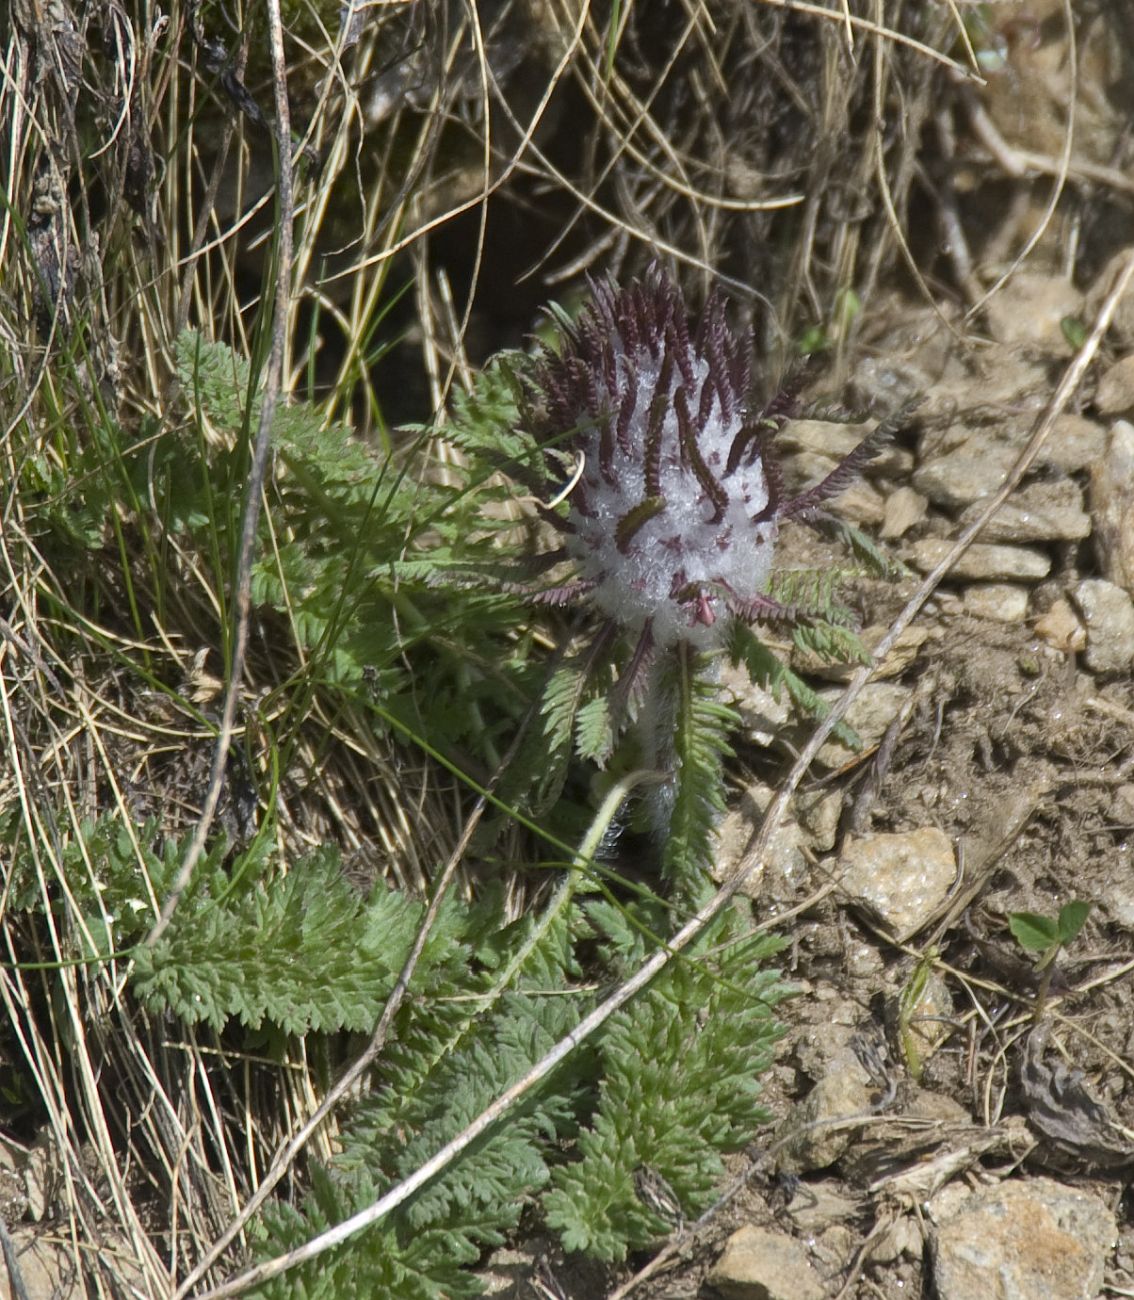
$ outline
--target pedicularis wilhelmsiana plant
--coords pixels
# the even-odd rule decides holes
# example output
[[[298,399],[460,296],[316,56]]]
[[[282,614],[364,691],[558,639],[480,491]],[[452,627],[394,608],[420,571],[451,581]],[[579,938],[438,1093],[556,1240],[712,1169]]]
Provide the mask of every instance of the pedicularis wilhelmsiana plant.
[[[568,454],[574,464],[566,511],[540,507],[563,541],[544,561],[573,565],[574,577],[534,594],[553,604],[587,597],[611,631],[622,630],[635,646],[611,701],[614,725],[626,705],[637,700],[645,760],[675,775],[682,761],[669,738],[676,721],[664,687],[682,662],[729,645],[736,624],[778,624],[790,630],[839,621],[843,612],[831,602],[784,599],[773,589],[773,559],[780,525],[788,518],[816,522],[824,503],[851,483],[893,426],[880,426],[815,487],[788,497],[770,444],[795,409],[794,394],[785,390],[763,405],[750,402],[750,337],[730,332],[720,296],[712,296],[696,329],[691,329],[680,290],[657,268],[627,288],[592,282],[592,302],[574,322],[555,312],[560,334],[558,349],[543,347],[524,381],[520,417],[542,447]],[[546,481],[532,485],[549,497],[556,489]]]

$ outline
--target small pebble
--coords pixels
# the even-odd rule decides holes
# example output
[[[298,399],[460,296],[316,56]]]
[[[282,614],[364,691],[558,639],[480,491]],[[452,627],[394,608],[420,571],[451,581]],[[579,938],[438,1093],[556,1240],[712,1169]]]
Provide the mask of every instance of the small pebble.
[[[727,1300],[823,1300],[826,1291],[801,1242],[785,1234],[745,1225],[728,1237],[723,1254],[708,1276],[708,1283]]]
[[[963,594],[963,611],[971,617],[1006,623],[1016,623],[1024,621],[1027,612],[1028,600],[1027,589],[1015,584],[1005,583],[984,583],[967,587]]]
[[[914,935],[946,897],[956,878],[956,861],[952,842],[937,827],[923,827],[911,832],[869,834],[849,839],[844,845],[838,868],[839,887],[849,902],[871,911],[901,943]]]
[[[885,502],[883,521],[880,536],[887,541],[900,538],[911,528],[920,523],[926,516],[928,505],[927,498],[911,487],[903,486],[894,491]]]
[[[871,746],[880,740],[911,694],[909,687],[889,682],[870,682],[863,689],[848,711],[846,722],[857,734],[864,746]],[[829,769],[838,769],[856,757],[856,751],[833,738],[823,745],[816,757],[816,763]],[[830,706],[842,695],[842,688],[825,688],[819,692],[821,698]]]
[[[1068,316],[1077,317],[1083,309],[1083,294],[1065,278],[1041,272],[1021,271],[1016,273],[988,301],[985,308],[992,336],[999,342],[1009,346],[1036,346],[1065,357],[1071,350],[1062,328],[1062,320]]]
[[[1035,620],[1034,626],[1035,632],[1047,645],[1064,654],[1076,653],[1084,649],[1087,643],[1087,633],[1082,621],[1067,600],[1059,598],[1048,611]]]
[[[1134,353],[1114,363],[1103,375],[1099,383],[1094,405],[1101,414],[1110,416],[1134,413]]]
[[[1087,579],[1077,584],[1071,594],[1086,626],[1087,636],[1085,662],[1092,671],[1106,673],[1127,671],[1134,656],[1134,602],[1125,590],[1103,579]]]

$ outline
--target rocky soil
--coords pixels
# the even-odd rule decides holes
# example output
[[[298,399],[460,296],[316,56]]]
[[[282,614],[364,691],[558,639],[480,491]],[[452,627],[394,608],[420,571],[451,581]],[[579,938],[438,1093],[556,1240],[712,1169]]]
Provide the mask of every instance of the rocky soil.
[[[850,713],[864,749],[826,744],[748,890],[758,915],[791,939],[784,968],[801,993],[783,1009],[791,1028],[766,1089],[775,1122],[751,1145],[716,1211],[678,1230],[640,1276],[599,1277],[551,1254],[523,1284],[501,1259],[500,1294],[698,1296],[753,1300],[934,1296],[942,1300],[1059,1300],[1134,1293],[1134,1226],[1126,1184],[1134,1162],[1134,868],[1134,602],[1134,296],[1122,304],[1107,346],[1019,488],[948,575]],[[919,582],[1005,478],[1072,355],[1067,319],[1087,319],[1111,269],[1085,299],[1056,278],[1023,274],[1005,287],[989,338],[967,337],[960,321],[896,302],[851,383],[856,398],[884,414],[913,395],[924,399],[908,429],[836,508],[883,540],[910,575],[896,583],[862,582],[855,591],[869,643],[877,640]],[[747,776],[722,830],[721,878],[738,859],[808,726],[739,677],[730,684],[748,730],[741,751]],[[807,420],[785,431],[788,477],[809,482],[827,471],[862,430]],[[1045,966],[1013,937],[1008,917],[1023,911],[1054,919],[1075,900],[1091,905],[1084,929]],[[826,554],[802,533],[786,545],[794,563],[822,563]]]

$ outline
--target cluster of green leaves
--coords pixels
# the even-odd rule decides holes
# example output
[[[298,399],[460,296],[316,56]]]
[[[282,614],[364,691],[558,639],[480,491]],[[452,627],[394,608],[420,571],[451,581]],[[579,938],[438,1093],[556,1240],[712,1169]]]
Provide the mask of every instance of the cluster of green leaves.
[[[365,447],[342,425],[324,424],[310,404],[281,404],[271,429],[275,460],[252,584],[253,602],[285,619],[302,660],[305,688],[342,688],[444,751],[467,753],[489,764],[526,703],[530,667],[522,629],[528,613],[516,598],[494,582],[441,584],[458,557],[465,572],[495,562],[508,493],[484,464],[443,464],[426,432],[396,457]],[[218,484],[240,482],[248,456],[248,431],[257,425],[260,397],[248,364],[230,350],[187,331],[177,342],[180,383],[198,424],[220,434],[221,451],[206,450],[198,470],[203,495]],[[458,406],[454,425],[503,432],[517,421],[510,386],[490,369],[474,396]],[[230,535],[219,544],[227,550],[235,541]]]
[[[738,915],[730,915],[707,935],[695,954],[672,963],[657,981],[462,1157],[352,1243],[289,1275],[270,1295],[438,1297],[478,1294],[479,1280],[467,1267],[515,1228],[524,1209],[559,1235],[565,1248],[613,1261],[666,1235],[670,1227],[637,1195],[635,1173],[643,1164],[658,1169],[691,1214],[708,1206],[723,1172],[721,1155],[743,1145],[766,1116],[757,1102],[758,1083],[779,1032],[772,1010],[786,990],[765,964],[779,944],[750,934]],[[649,928],[666,925],[664,908],[592,902],[588,907],[551,905],[550,916],[524,918],[469,953],[463,966],[452,964],[406,1014],[380,1073],[382,1089],[359,1105],[343,1137],[343,1153],[316,1174],[301,1208],[276,1207],[268,1217],[267,1255],[291,1248],[376,1200],[430,1158],[575,1026],[593,1004],[593,987],[631,969],[655,947]]]
[[[671,963],[645,994],[610,1020],[596,1048],[601,1071],[598,1103],[577,1141],[578,1160],[555,1168],[544,1204],[549,1224],[560,1232],[565,1247],[616,1261],[667,1232],[669,1226],[639,1194],[635,1175],[645,1169],[661,1176],[674,1194],[686,1218],[695,1216],[709,1206],[724,1174],[720,1154],[737,1149],[767,1116],[759,1104],[758,1077],[771,1065],[771,1049],[781,1032],[770,1011],[786,990],[764,965],[780,945],[779,940],[747,932],[737,913],[729,913],[691,951]],[[632,970],[650,954],[649,921],[665,924],[657,908],[624,909],[596,901],[587,907],[588,919],[601,938],[604,956],[617,969]]]
[[[718,701],[711,662],[688,652],[658,664],[650,701],[656,738],[622,743],[636,704],[616,694],[627,646],[594,637],[585,620],[557,628],[565,647],[552,664],[536,650],[532,608],[515,594],[532,541],[513,507],[528,468],[547,454],[518,429],[512,369],[519,361],[486,368],[472,393],[458,398],[444,437],[458,457],[435,457],[431,430],[396,455],[368,448],[305,404],[279,407],[252,591],[261,627],[274,618],[294,658],[282,716],[301,717],[314,689],[369,710],[377,724],[490,771],[534,699],[540,706],[499,792],[504,804],[563,831],[562,797],[575,758],[616,771],[644,763],[668,773],[659,793],[667,829],[660,855],[668,887],[683,904],[703,897],[735,716]],[[643,1169],[660,1179],[687,1215],[705,1209],[722,1172],[721,1155],[744,1144],[763,1118],[756,1087],[778,1033],[772,1010],[786,990],[764,966],[778,946],[730,911],[501,1124],[366,1234],[281,1281],[275,1294],[435,1297],[475,1294],[473,1263],[514,1229],[525,1207],[574,1248],[612,1261],[664,1234],[668,1225],[640,1193]],[[545,910],[507,924],[502,899],[491,888],[473,905],[448,903],[429,937],[377,1072],[382,1084],[345,1122],[341,1152],[327,1168],[315,1167],[301,1205],[274,1204],[260,1227],[265,1255],[291,1248],[374,1201],[433,1155],[578,1024],[604,989],[632,970],[672,933],[669,907],[656,899],[598,902],[576,865]],[[366,1031],[377,1021],[423,916],[422,903],[380,886],[366,899],[348,885],[330,848],[284,865],[272,857],[270,826],[235,860],[222,842],[212,846],[167,929],[153,947],[136,948],[174,876],[183,845],[159,843],[154,824],[130,830],[110,819],[83,825],[58,856],[83,920],[75,951],[85,961],[129,951],[131,991],[147,1009],[222,1032],[272,1037]],[[157,573],[165,536],[209,573],[226,635],[225,605],[260,398],[254,369],[228,349],[187,332],[176,347],[186,422],[135,453],[93,448],[130,494],[134,516],[157,520],[144,552]],[[747,628],[738,626],[732,652],[760,683],[817,713],[818,697]],[[799,637],[822,654],[855,653],[830,585],[817,585],[808,600],[830,614],[801,625]]]
[[[670,1226],[639,1196],[636,1174],[645,1166],[660,1173],[690,1216],[708,1207],[723,1172],[721,1156],[744,1145],[764,1118],[757,1086],[780,1032],[772,1013],[787,989],[768,965],[780,942],[754,933],[743,909],[728,913],[495,1128],[371,1230],[282,1280],[266,1294],[411,1300],[476,1295],[481,1287],[472,1265],[514,1230],[525,1209],[560,1236],[564,1247],[612,1261],[665,1235]],[[579,875],[569,876],[544,909],[507,923],[502,891],[489,889],[474,904],[446,903],[430,933],[378,1069],[379,1088],[359,1103],[341,1130],[341,1152],[328,1167],[315,1165],[301,1205],[273,1202],[259,1228],[259,1251],[274,1256],[364,1208],[419,1168],[579,1024],[599,995],[651,955],[669,932],[669,909],[657,899],[626,904],[597,898]],[[158,943],[131,952],[130,989],[149,1010],[224,1032],[226,1042],[281,1043],[283,1036],[365,1031],[375,1024],[422,919],[423,905],[381,885],[365,898],[347,883],[336,853],[324,849],[281,870],[274,857],[255,846],[232,861],[211,853]],[[82,910],[99,915],[106,939],[120,948],[137,942],[153,918],[141,897],[162,893],[174,873],[183,845],[155,853],[146,827],[137,840],[110,817],[86,825],[68,857],[72,894]],[[86,959],[104,959],[87,938],[77,948]]]

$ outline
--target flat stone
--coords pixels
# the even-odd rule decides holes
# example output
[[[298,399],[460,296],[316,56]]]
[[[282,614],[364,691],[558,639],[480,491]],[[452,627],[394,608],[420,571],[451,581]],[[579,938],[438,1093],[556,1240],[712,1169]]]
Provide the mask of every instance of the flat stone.
[[[1051,559],[1041,551],[1023,547],[978,542],[969,547],[950,570],[952,577],[994,581],[1001,580],[1039,580],[1046,577],[1051,567]],[[951,550],[953,544],[945,539],[928,538],[912,543],[908,555],[911,564],[923,573],[930,573]]]
[[[850,708],[845,720],[866,747],[879,741],[910,695],[910,688],[892,682],[870,682],[863,689]],[[816,763],[829,769],[838,769],[853,759],[857,752],[835,738],[823,745],[816,757]],[[842,688],[826,688],[817,692],[826,704],[831,705],[842,695]]]
[[[1087,579],[1077,584],[1071,595],[1086,625],[1087,643],[1084,659],[1089,669],[1100,673],[1122,672],[1128,669],[1134,656],[1134,602],[1125,590],[1103,579]]]
[[[1083,294],[1062,276],[1026,271],[1017,271],[985,305],[991,335],[998,341],[1010,346],[1034,346],[1066,356],[1072,350],[1063,333],[1062,320],[1068,316],[1078,316],[1083,307]]]
[[[915,934],[947,896],[956,879],[956,864],[953,845],[945,834],[937,827],[924,827],[910,832],[869,834],[847,839],[837,869],[840,891],[850,904],[864,908],[879,919],[900,943]]]
[[[977,434],[969,433],[954,444],[936,451],[919,466],[912,478],[914,488],[934,503],[950,509],[958,509],[989,496],[1000,487],[1019,454],[1019,449],[1002,440],[989,438],[986,430],[979,430]]]
[[[1126,415],[1134,412],[1134,353],[1121,359],[1109,367],[1100,380],[1095,399],[1094,406],[1103,415]]]
[[[922,522],[926,516],[928,507],[927,498],[912,487],[902,486],[897,489],[886,499],[880,535],[885,540],[892,540],[900,538],[911,528]]]
[[[861,1196],[847,1195],[844,1184],[822,1181],[809,1183],[806,1187],[800,1187],[787,1206],[787,1212],[796,1228],[809,1235],[822,1230],[832,1223],[853,1219],[861,1214],[863,1202]]]
[[[986,524],[979,536],[981,543],[1029,543],[1062,540],[1080,540],[1090,535],[1092,528],[1091,519],[1084,508],[1082,492],[1070,478],[1035,483],[1019,490]],[[963,512],[958,522],[961,528],[967,526],[984,508],[976,502]]]
[[[1094,527],[1094,546],[1103,576],[1127,591],[1134,593],[1134,424],[1120,419],[1113,424],[1108,434],[1103,454],[1091,469],[1089,498]]]
[[[748,1225],[739,1229],[729,1237],[721,1257],[708,1275],[708,1283],[728,1300],[823,1300],[826,1293],[803,1245],[794,1238]]]
[[[989,496],[999,488],[1029,437],[1032,423],[1021,420],[1012,425],[959,427],[923,439],[920,462],[912,478],[913,487],[934,503],[955,511]],[[1052,468],[1066,475],[1092,468],[1103,454],[1107,435],[1104,426],[1074,413],[1059,416],[1037,457],[1036,467]]]
[[[857,479],[829,501],[829,508],[832,513],[852,523],[874,527],[881,524],[884,512],[884,497],[880,491],[864,479]],[[804,491],[821,482],[838,467],[838,460],[804,451],[794,455],[786,467],[789,493],[793,495]]]
[[[1101,1198],[1042,1177],[1018,1181],[1013,1180],[966,1195],[958,1184],[946,1189],[929,1203],[930,1217],[938,1224],[933,1254],[934,1276],[938,1300],[1094,1300],[1103,1285],[1105,1264],[1118,1236],[1116,1218]]]
[[[837,422],[801,419],[789,422],[777,439],[777,448],[783,453],[799,452],[809,454],[819,459],[806,462],[815,474],[827,474],[840,461],[854,450],[874,429],[876,422],[852,424]],[[912,457],[908,450],[891,443],[881,448],[878,455],[869,463],[873,472],[894,476],[909,475],[913,466]]]
[[[1016,584],[1004,583],[983,583],[967,587],[963,593],[963,609],[968,616],[1004,623],[1022,623],[1026,617],[1029,597],[1027,589]]]

